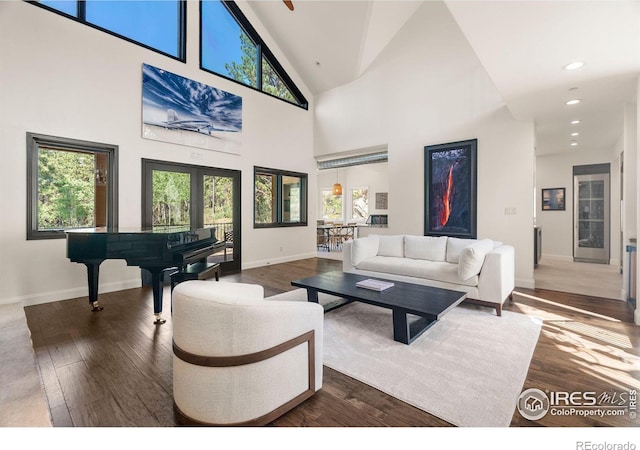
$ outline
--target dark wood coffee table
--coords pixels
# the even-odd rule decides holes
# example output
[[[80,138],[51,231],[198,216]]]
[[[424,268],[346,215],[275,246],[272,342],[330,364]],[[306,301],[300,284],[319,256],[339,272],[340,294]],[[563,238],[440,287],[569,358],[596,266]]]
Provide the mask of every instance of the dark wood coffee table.
[[[394,340],[408,345],[412,342],[440,319],[446,313],[465,299],[467,295],[465,292],[444,289],[380,278],[335,271],[308,278],[292,281],[293,286],[307,289],[308,301],[318,303],[318,293],[321,292],[343,298],[343,302],[332,303],[329,307],[325,307],[325,312],[355,301],[392,309]],[[356,282],[370,278],[393,282],[394,286],[383,291],[378,291],[357,287]],[[410,318],[409,315],[418,316],[418,318]]]

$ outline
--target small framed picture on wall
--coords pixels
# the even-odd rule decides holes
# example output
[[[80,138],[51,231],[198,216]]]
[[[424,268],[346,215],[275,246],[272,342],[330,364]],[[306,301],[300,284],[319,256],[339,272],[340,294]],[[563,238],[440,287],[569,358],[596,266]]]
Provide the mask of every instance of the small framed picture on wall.
[[[549,188],[547,189],[542,189],[542,211],[556,211],[565,210],[565,188]]]
[[[384,192],[382,193],[376,193],[375,196],[375,208],[377,209],[384,210],[388,209],[388,193]]]

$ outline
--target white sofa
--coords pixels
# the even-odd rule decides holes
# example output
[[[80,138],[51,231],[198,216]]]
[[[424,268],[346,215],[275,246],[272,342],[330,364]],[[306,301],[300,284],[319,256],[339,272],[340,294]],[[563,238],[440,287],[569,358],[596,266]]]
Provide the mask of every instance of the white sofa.
[[[438,237],[406,235],[372,235],[345,242],[343,248],[343,271],[358,274],[468,292],[467,301],[496,308],[496,315],[501,316],[502,306],[507,299],[511,299],[515,281],[514,247],[488,239],[462,239],[443,236]]]

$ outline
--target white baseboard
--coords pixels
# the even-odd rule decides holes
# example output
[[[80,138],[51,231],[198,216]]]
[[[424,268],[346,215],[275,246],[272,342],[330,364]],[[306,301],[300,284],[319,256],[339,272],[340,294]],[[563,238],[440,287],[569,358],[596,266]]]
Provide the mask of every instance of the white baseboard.
[[[242,264],[242,270],[249,269],[282,263],[294,261],[302,259],[314,258],[317,257],[317,252],[312,252],[310,253],[302,254],[286,256],[277,258],[272,258],[265,260],[260,260]]]
[[[548,254],[542,254],[540,260],[543,263],[545,258],[551,260],[555,261],[568,262],[574,262],[573,256],[562,255]],[[620,266],[620,260],[616,259],[610,259],[608,265],[615,266]]]
[[[17,303],[21,303],[23,307],[30,306],[88,296],[88,286],[76,288],[54,291],[0,299],[0,304]],[[102,284],[99,285],[99,293],[112,292],[139,287],[142,285],[140,277],[135,279]]]
[[[544,252],[541,256],[540,261],[544,261],[545,258],[556,261],[574,262],[573,261],[573,256],[562,255],[548,254],[544,254]]]
[[[634,315],[634,318],[635,324],[640,326],[640,309],[636,308]]]

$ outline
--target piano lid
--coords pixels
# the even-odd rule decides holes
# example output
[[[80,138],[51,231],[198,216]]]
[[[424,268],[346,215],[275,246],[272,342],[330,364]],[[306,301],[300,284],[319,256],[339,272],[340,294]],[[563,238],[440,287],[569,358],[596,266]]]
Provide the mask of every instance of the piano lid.
[[[101,235],[140,235],[141,237],[145,235],[152,235],[156,238],[166,236],[168,242],[166,246],[170,247],[183,245],[207,239],[212,239],[216,240],[214,227],[196,228],[191,228],[187,226],[175,226],[171,227],[165,226],[148,228],[138,227],[119,228],[116,230],[104,227],[68,229],[64,232],[68,234]]]

